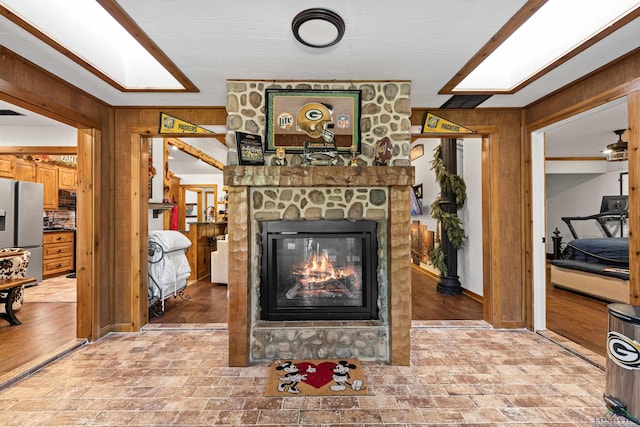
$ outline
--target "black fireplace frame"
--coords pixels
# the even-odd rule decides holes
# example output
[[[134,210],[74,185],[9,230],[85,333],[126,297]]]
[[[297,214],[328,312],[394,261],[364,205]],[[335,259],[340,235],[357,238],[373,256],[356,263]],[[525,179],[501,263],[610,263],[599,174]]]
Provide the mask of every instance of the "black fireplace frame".
[[[377,301],[378,297],[378,288],[377,271],[378,267],[377,222],[366,220],[357,221],[341,220],[313,220],[291,221],[284,220],[280,221],[260,221],[262,242],[260,299],[260,318],[267,321],[308,320],[379,320]],[[270,287],[269,283],[276,281],[277,272],[276,261],[274,254],[276,241],[283,238],[290,238],[297,235],[303,237],[319,236],[326,237],[354,237],[362,239],[362,255],[363,259],[362,272],[362,283],[371,283],[371,286],[362,286],[362,305],[358,307],[325,306],[321,307],[278,307],[275,290],[276,286]]]

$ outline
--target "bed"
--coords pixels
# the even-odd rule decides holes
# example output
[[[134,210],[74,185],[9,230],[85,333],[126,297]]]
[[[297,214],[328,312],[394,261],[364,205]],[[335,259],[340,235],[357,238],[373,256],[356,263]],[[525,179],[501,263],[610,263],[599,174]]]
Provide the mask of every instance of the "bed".
[[[187,281],[191,272],[186,254],[186,250],[191,246],[191,241],[180,232],[171,230],[158,230],[149,232],[148,241],[148,306],[150,313],[156,316],[163,315],[165,308],[165,300],[170,297],[180,297],[188,301],[189,297],[185,292]]]
[[[626,219],[626,211],[606,211],[586,217],[563,217],[562,220],[567,223],[574,239],[566,243],[560,243],[559,258],[551,261],[551,283],[556,287],[566,289],[601,299],[610,302],[629,303],[629,237],[615,237],[606,223],[623,223]],[[572,225],[572,221],[584,221],[593,219],[602,227],[604,237],[596,237],[580,238]]]

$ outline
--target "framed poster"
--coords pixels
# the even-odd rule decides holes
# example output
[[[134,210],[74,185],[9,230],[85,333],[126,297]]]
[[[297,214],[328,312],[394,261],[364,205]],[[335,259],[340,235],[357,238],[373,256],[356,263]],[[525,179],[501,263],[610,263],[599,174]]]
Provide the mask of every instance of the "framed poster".
[[[257,135],[240,132],[236,132],[236,139],[239,162],[240,165],[264,165],[264,153],[261,136]]]
[[[188,217],[197,217],[197,204],[195,203],[186,203],[185,206],[185,216]]]
[[[320,142],[334,142],[339,152],[360,152],[361,90],[308,90],[286,89],[266,89],[266,137],[265,152],[274,152],[279,148],[285,148],[287,152],[303,152],[305,142],[309,143]]]

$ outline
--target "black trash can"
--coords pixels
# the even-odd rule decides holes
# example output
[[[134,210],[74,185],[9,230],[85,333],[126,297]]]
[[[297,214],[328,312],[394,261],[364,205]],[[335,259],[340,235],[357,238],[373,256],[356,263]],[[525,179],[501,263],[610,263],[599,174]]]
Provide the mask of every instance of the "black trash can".
[[[606,384],[605,399],[610,396],[625,405],[630,416],[640,419],[640,307],[626,304],[616,303],[608,305],[608,325],[606,371]]]

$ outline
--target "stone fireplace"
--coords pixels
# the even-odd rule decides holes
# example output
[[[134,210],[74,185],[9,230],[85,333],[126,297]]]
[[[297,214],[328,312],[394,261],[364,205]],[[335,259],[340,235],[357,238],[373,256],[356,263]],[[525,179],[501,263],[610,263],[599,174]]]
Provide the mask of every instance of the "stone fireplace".
[[[228,188],[229,274],[229,366],[243,366],[279,358],[313,358],[354,357],[403,365],[409,365],[409,337],[411,322],[410,231],[410,193],[415,175],[409,161],[410,143],[410,81],[274,81],[228,80],[227,85],[227,144],[229,151],[223,182]],[[360,145],[355,166],[343,166],[350,163],[348,154],[339,156],[337,166],[303,166],[302,155],[286,151],[287,166],[278,166],[274,153],[265,153],[265,166],[231,166],[238,164],[235,131],[265,136],[265,91],[269,88],[359,90],[361,94]],[[316,256],[324,255],[345,272],[341,279],[324,279],[321,285],[309,284],[309,277],[300,276],[301,264],[314,254],[313,244],[305,239],[268,235],[271,224],[302,225],[301,233],[336,221],[347,224],[366,223],[372,226],[375,243],[369,254],[349,254],[342,249],[351,246],[359,251],[365,243],[361,237],[339,230],[340,236],[314,236]],[[276,281],[285,282],[280,292],[281,310],[276,315],[266,314],[270,309],[267,283],[275,275]],[[392,153],[387,166],[374,166],[376,146],[383,138],[392,141]],[[280,267],[270,259],[264,244],[279,245],[290,262],[286,267]],[[339,298],[342,309],[326,308],[332,298]],[[305,307],[309,304],[319,305],[312,315],[297,305]],[[281,314],[290,310],[297,311],[295,319]],[[320,292],[322,296],[315,299],[309,295]]]
[[[225,168],[225,183],[229,191],[229,356],[231,366],[242,366],[278,358],[312,358],[351,357],[409,365],[409,335],[411,319],[410,252],[409,231],[410,223],[409,194],[413,180],[413,168],[400,166],[386,167],[286,167],[233,166]],[[263,267],[262,239],[265,226],[273,221],[299,223],[325,220],[366,221],[375,223],[376,245],[375,292],[375,315],[365,320],[341,318],[334,314],[325,319],[271,320],[261,318],[260,294],[263,274],[271,274],[269,263]]]

